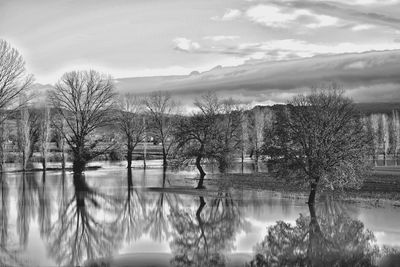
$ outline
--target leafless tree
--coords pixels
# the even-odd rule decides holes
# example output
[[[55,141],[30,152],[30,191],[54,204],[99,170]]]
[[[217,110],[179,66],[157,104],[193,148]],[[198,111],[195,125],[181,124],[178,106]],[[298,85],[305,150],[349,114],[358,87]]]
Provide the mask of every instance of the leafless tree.
[[[0,40],[0,110],[5,110],[14,107],[14,108],[19,106],[19,104],[23,104],[18,101],[18,96],[22,93],[26,91],[31,84],[33,80],[33,76],[26,75],[25,67],[25,63],[22,57],[16,49],[11,47],[9,43],[4,40]]]
[[[199,111],[190,116],[182,117],[176,125],[175,136],[177,144],[177,154],[181,162],[189,161],[195,158],[195,164],[200,174],[200,179],[197,188],[203,188],[203,179],[206,174],[202,166],[202,161],[206,159],[217,161],[220,171],[224,171],[228,167],[229,163],[236,153],[240,153],[242,137],[241,131],[243,114],[241,105],[230,99],[224,100],[219,98],[214,92],[209,91],[194,102]]]
[[[138,143],[143,141],[145,136],[145,125],[143,121],[144,109],[142,102],[138,97],[129,93],[120,96],[117,103],[118,105],[118,111],[117,120],[120,131],[122,132],[126,140],[127,154],[127,158],[128,168],[132,168],[132,154],[134,150]]]
[[[172,100],[171,95],[167,92],[158,91],[153,93],[149,95],[144,99],[144,103],[150,117],[149,125],[149,129],[152,130],[154,135],[158,141],[160,141],[162,148],[163,162],[163,166],[166,167],[168,163],[167,164],[167,159],[171,149],[173,145],[172,139],[173,135],[173,130],[174,118],[176,114],[177,110],[177,104]]]
[[[217,97],[215,93],[209,92],[196,100],[195,104],[200,111],[191,115],[193,116],[182,117],[176,125],[175,138],[178,144],[177,146],[178,156],[182,162],[189,161],[193,158],[195,159],[195,164],[200,174],[200,178],[197,186],[198,190],[204,188],[203,181],[206,174],[202,166],[202,159],[214,159],[213,156],[214,149],[217,141],[217,120],[218,116],[222,111],[222,106],[220,101]]]
[[[110,76],[105,75],[93,70],[89,71],[73,71],[64,74],[56,85],[55,90],[50,93],[50,98],[54,107],[61,118],[65,121],[67,130],[62,133],[73,154],[73,171],[76,173],[82,173],[88,161],[109,150],[113,144],[102,147],[97,146],[99,141],[93,137],[95,130],[108,124],[111,120],[110,112],[113,106],[114,98],[114,85]]]
[[[220,137],[219,141],[215,145],[216,152],[215,155],[218,162],[219,168],[221,172],[224,172],[229,166],[236,154],[241,152],[243,139],[242,125],[244,118],[244,107],[240,103],[230,98],[221,101],[222,116],[219,116],[217,125],[216,126],[219,132],[218,136]]]
[[[18,142],[19,148],[22,153],[22,169],[25,171],[27,168],[28,163],[33,154],[35,144],[39,141],[39,123],[40,119],[37,111],[27,105],[25,105],[20,108],[20,116],[17,122],[18,128]],[[25,102],[25,96],[21,94],[21,102]]]
[[[15,110],[25,103],[18,101],[20,94],[26,91],[33,81],[33,77],[26,74],[25,63],[22,57],[16,49],[10,46],[10,45],[7,41],[0,39],[0,124],[4,127],[4,123],[10,113],[10,110]],[[1,168],[3,167],[4,157],[3,144],[4,140],[2,137],[2,143],[0,146],[2,159],[0,160]]]
[[[343,96],[343,91],[334,87],[330,87],[324,90],[316,90],[308,95],[301,95],[293,99],[283,112],[278,113],[272,145],[267,150],[270,157],[276,162],[278,168],[286,177],[291,174],[297,177],[303,177],[309,184],[311,190],[308,202],[314,205],[317,185],[330,189],[338,189],[359,187],[370,169],[371,145],[372,141],[365,128],[352,100]]]
[[[56,115],[51,117],[51,121],[52,127],[54,131],[54,135],[56,143],[57,146],[61,154],[61,167],[64,171],[66,164],[65,142],[65,131],[67,130],[65,124],[66,126],[65,119],[61,116],[57,114]]]
[[[47,158],[48,154],[50,137],[51,133],[50,120],[50,110],[49,108],[46,104],[40,111],[40,135],[39,139],[40,143],[40,151],[42,159],[42,166],[44,171],[46,171],[47,167]]]

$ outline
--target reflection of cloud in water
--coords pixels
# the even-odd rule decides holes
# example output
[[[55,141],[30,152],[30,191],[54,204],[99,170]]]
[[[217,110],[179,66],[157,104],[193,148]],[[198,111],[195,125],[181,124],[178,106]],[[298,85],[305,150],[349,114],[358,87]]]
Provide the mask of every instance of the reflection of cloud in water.
[[[388,206],[384,207],[372,208],[359,208],[359,215],[357,218],[363,222],[365,227],[376,233],[377,244],[381,245],[400,246],[400,230],[399,226],[400,218],[400,213],[398,208],[395,208]]]
[[[88,188],[86,194],[79,195],[85,199],[87,216],[94,218],[100,224],[92,228],[96,235],[101,235],[108,226],[108,222],[112,222],[130,207],[133,215],[143,227],[139,227],[140,234],[136,236],[135,231],[125,232],[120,229],[126,229],[123,223],[117,226],[111,235],[118,237],[111,253],[117,258],[122,254],[131,254],[137,252],[146,252],[167,253],[169,259],[173,257],[171,243],[174,239],[172,232],[179,238],[179,233],[171,221],[175,211],[175,220],[186,212],[185,219],[192,223],[195,235],[200,230],[196,213],[200,204],[198,196],[165,193],[162,199],[160,193],[143,191],[139,188],[144,184],[148,186],[160,186],[162,182],[162,169],[141,170],[133,168],[131,204],[124,207],[128,195],[126,170],[110,166],[98,175],[95,171],[87,171],[86,178]],[[294,224],[300,213],[307,214],[308,208],[302,199],[287,198],[281,194],[266,192],[235,191],[230,194],[222,194],[220,204],[231,206],[221,207],[221,211],[236,214],[233,218],[229,216],[223,216],[216,211],[217,202],[214,197],[204,197],[206,204],[201,213],[201,218],[204,223],[217,223],[216,218],[225,221],[221,226],[230,231],[224,242],[220,242],[216,248],[222,244],[226,244],[222,252],[226,259],[237,253],[251,253],[254,245],[262,240],[267,231],[267,227],[273,225],[279,220]],[[18,247],[19,241],[16,225],[17,218],[27,218],[22,211],[27,211],[27,215],[35,213],[35,218],[25,221],[29,223],[29,231],[26,250],[21,252],[21,256],[41,265],[56,265],[52,256],[44,251],[47,242],[45,237],[40,234],[42,226],[45,226],[47,212],[51,213],[51,226],[62,222],[59,217],[62,210],[77,210],[75,204],[67,208],[70,201],[77,196],[71,174],[66,173],[63,179],[61,173],[49,172],[46,177],[46,183],[44,188],[41,174],[34,174],[35,180],[25,180],[25,188],[31,188],[23,193],[38,205],[17,206],[27,200],[21,199],[23,189],[21,174],[12,174],[7,178],[8,198],[1,198],[2,212],[8,209],[9,213],[5,218],[8,222],[8,248]],[[400,213],[398,209],[370,207],[365,208],[357,204],[349,204],[345,207],[339,207],[343,204],[334,200],[334,204],[317,206],[317,213],[331,211],[338,213],[346,211],[353,219],[357,219],[364,223],[364,228],[374,232],[378,245],[399,245],[398,221],[400,221]],[[158,227],[160,220],[154,222],[146,229],[150,218],[156,211],[166,223],[166,227]],[[168,172],[167,177],[172,183],[187,176],[191,173],[179,173]],[[242,223],[239,227],[232,227],[239,218]],[[65,238],[72,238],[74,231],[66,233]],[[216,226],[203,228],[207,231],[220,227]],[[50,209],[46,208],[46,197],[50,202]],[[220,237],[208,232],[208,237]],[[102,258],[104,252],[93,256]],[[43,215],[41,221],[39,214]],[[93,195],[89,190],[94,190]],[[28,206],[34,210],[28,210]]]

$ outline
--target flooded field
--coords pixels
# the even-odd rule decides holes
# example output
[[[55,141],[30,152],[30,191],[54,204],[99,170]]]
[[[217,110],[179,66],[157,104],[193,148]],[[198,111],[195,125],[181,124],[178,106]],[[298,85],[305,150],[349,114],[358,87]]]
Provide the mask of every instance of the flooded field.
[[[275,261],[282,257],[296,261],[310,260],[315,263],[322,259],[329,259],[331,263],[340,258],[346,262],[363,262],[375,257],[383,267],[381,251],[400,248],[400,207],[372,207],[366,204],[343,203],[326,198],[310,210],[302,198],[282,196],[278,193],[267,191],[223,190],[210,187],[200,193],[193,193],[189,190],[179,190],[178,186],[192,187],[195,183],[192,178],[197,177],[194,170],[176,172],[168,171],[164,174],[161,168],[135,169],[129,174],[123,164],[109,164],[100,170],[87,171],[83,177],[75,177],[69,172],[25,173],[13,173],[3,174],[0,191],[1,197],[0,209],[1,239],[0,266],[139,266],[146,263],[151,263],[157,266],[243,266],[255,260],[255,253],[259,254],[258,260]],[[246,166],[243,172],[251,172],[253,167]],[[162,191],[162,187],[175,189]],[[312,254],[316,248],[318,253]]]

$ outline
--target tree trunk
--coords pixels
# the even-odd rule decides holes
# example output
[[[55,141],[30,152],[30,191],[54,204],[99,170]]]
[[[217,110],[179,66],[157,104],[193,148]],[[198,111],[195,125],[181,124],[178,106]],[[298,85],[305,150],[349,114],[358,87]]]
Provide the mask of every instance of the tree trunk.
[[[241,157],[241,172],[243,175],[244,167],[244,150],[242,146]]]
[[[384,166],[387,166],[387,164],[386,151],[384,154]]]
[[[63,149],[62,151],[62,159],[61,166],[62,170],[65,170],[66,165],[65,154]]]
[[[27,166],[27,162],[26,157],[27,157],[25,151],[23,151],[22,156],[22,166],[23,164],[22,168],[24,172],[25,171]]]
[[[196,158],[196,166],[200,173],[200,176],[198,184],[196,188],[197,189],[204,189],[205,187],[203,185],[204,178],[206,174],[203,169],[201,165],[201,162],[202,156],[200,153]]]
[[[132,168],[132,157],[133,149],[130,147],[128,147],[127,152],[127,168],[130,169]]]
[[[74,174],[82,174],[84,172],[87,162],[81,158],[74,158],[73,165],[73,170]]]
[[[42,157],[42,165],[43,171],[46,171],[47,167],[47,162],[46,157]]]
[[[164,188],[165,187],[166,177],[166,171],[167,167],[165,165],[163,168],[163,176],[162,187]]]
[[[1,124],[0,133],[0,139],[1,137],[0,143],[0,171],[1,173],[4,169],[5,157],[5,132],[4,123],[5,123],[4,120]]]
[[[163,146],[162,150],[163,156],[163,165],[164,167],[167,166],[167,155],[164,147],[164,143]]]
[[[147,166],[146,162],[147,152],[147,145],[146,138],[144,139],[143,148],[143,167],[145,170]]]
[[[316,179],[316,181],[311,182],[311,189],[308,201],[307,203],[310,205],[314,205],[315,203],[315,199],[317,187],[318,179]]]

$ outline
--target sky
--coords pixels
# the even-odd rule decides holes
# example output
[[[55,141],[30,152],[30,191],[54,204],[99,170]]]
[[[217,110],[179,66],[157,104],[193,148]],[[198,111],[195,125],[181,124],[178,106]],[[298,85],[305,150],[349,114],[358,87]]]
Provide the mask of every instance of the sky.
[[[54,84],[64,72],[77,69],[94,69],[111,74],[115,78],[176,75],[187,75],[195,71],[204,72],[219,66],[228,67],[280,61],[297,62],[307,58],[337,55],[340,61],[342,54],[392,50],[400,49],[400,0],[334,0],[328,1],[306,0],[274,1],[240,0],[131,0],[0,0],[0,38],[7,40],[22,53],[26,62],[28,72],[34,74],[37,82],[43,84]],[[383,85],[399,90],[397,81],[382,81]],[[274,84],[274,88],[266,87],[266,90],[279,89],[279,84]]]

